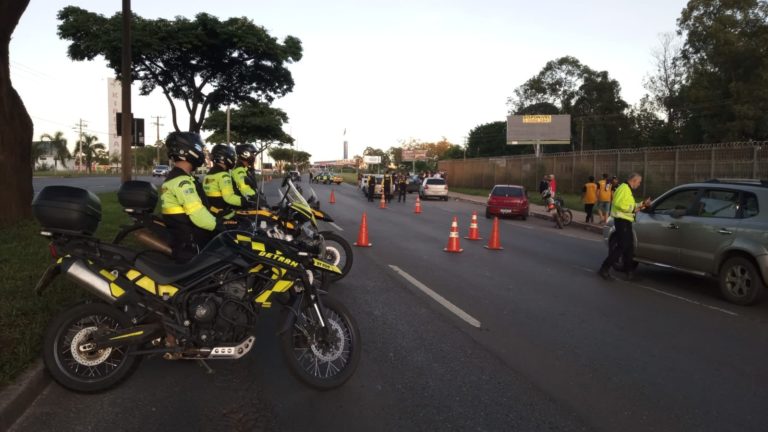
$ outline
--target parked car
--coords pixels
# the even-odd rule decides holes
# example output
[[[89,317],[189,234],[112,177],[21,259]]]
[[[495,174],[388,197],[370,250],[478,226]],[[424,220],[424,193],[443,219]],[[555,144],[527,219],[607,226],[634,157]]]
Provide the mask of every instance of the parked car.
[[[529,213],[529,207],[528,194],[526,190],[523,186],[515,185],[495,185],[489,194],[485,213],[486,218],[490,218],[493,216],[516,216],[521,217],[525,221]]]
[[[448,197],[448,187],[446,181],[441,178],[430,177],[424,179],[420,187],[419,193],[422,200],[432,197],[438,198],[447,201]]]
[[[153,177],[160,176],[158,177],[163,177],[167,176],[171,168],[167,165],[156,165],[153,170],[152,173]]]
[[[383,179],[383,175],[379,174],[373,175],[375,183],[374,190],[374,197],[380,197],[382,193],[383,183],[382,185]],[[368,175],[363,175],[363,178],[361,182],[361,189],[363,193],[367,198],[368,194],[368,183],[370,174],[366,174]]]
[[[337,185],[343,183],[343,178],[334,174],[330,172],[322,172],[315,176],[313,180],[318,183],[328,184],[333,183]]]
[[[637,213],[634,225],[635,263],[630,263],[630,269],[641,263],[674,268],[685,272],[717,278],[723,297],[734,304],[749,305],[758,301],[768,281],[768,199],[768,181],[712,181],[688,184],[675,187],[652,202],[651,206],[645,210]],[[613,220],[609,220],[603,231],[604,239],[609,248],[616,247]]]
[[[406,188],[407,193],[419,192],[422,181],[419,177],[418,175],[413,175],[409,177],[409,179]]]

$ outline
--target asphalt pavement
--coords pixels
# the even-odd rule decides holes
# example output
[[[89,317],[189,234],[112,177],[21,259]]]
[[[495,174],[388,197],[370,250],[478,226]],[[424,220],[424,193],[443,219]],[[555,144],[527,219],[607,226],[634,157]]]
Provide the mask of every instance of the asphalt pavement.
[[[423,201],[423,214],[413,215],[414,194],[404,203],[391,202],[388,209],[380,209],[352,186],[312,185],[344,237],[355,242],[362,212],[367,212],[371,248],[355,248],[354,266],[349,276],[331,287],[331,294],[346,303],[360,326],[364,352],[356,375],[342,388],[320,394],[292,379],[280,356],[275,335],[275,320],[265,316],[254,351],[241,361],[211,362],[216,374],[208,375],[194,363],[147,359],[130,379],[116,389],[97,395],[73,394],[52,383],[12,430],[332,430],[450,430],[763,431],[768,423],[768,363],[768,303],[749,308],[731,305],[718,298],[716,282],[641,265],[637,280],[605,282],[594,273],[607,251],[599,235],[578,229],[557,230],[551,221],[539,219],[501,221],[502,251],[489,251],[479,242],[465,240],[472,210],[479,212],[481,236],[487,239],[491,227],[480,206],[465,201]],[[452,216],[458,216],[463,254],[444,253]],[[335,189],[336,205],[327,204],[331,188]],[[267,187],[274,197],[275,181]]]

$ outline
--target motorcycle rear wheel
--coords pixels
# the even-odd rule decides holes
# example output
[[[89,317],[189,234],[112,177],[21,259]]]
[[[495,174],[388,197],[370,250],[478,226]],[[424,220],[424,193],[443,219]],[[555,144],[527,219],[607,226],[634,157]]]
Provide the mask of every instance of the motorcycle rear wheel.
[[[360,335],[356,322],[344,305],[338,301],[328,296],[322,296],[322,306],[327,332],[317,323],[317,318],[308,302],[300,312],[301,318],[291,312],[286,319],[290,320],[289,329],[281,334],[281,350],[292,374],[301,382],[313,388],[323,391],[339,387],[352,377],[360,361],[361,351]]]
[[[107,304],[93,302],[80,304],[57,315],[50,323],[44,335],[43,357],[44,363],[54,380],[66,388],[77,392],[92,393],[104,391],[118,384],[134,372],[141,357],[130,355],[131,347],[118,347],[87,351],[81,351],[77,348],[89,341],[95,331],[104,329],[115,330],[132,326],[130,319],[119,310]]]

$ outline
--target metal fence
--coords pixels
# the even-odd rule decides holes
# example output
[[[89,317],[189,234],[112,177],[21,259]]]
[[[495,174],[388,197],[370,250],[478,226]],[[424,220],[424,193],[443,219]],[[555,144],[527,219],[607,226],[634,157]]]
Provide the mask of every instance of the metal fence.
[[[494,184],[519,184],[533,190],[544,174],[555,174],[559,191],[578,193],[591,174],[598,180],[604,172],[624,179],[629,173],[636,172],[643,174],[642,195],[656,196],[676,185],[715,178],[768,179],[768,142],[735,142],[729,143],[672,147],[653,147],[633,149],[619,149],[547,154],[537,157],[533,155],[466,159],[462,160],[439,160],[439,170],[446,172],[449,184],[454,187],[490,189]]]

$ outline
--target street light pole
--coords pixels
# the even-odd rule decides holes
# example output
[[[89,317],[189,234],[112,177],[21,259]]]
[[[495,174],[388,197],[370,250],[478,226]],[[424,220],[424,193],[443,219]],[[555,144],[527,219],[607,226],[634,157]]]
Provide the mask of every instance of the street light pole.
[[[131,63],[131,9],[130,0],[122,0],[122,58],[121,79],[122,101],[122,129],[121,133],[122,137],[121,146],[122,172],[121,178],[123,182],[131,181],[131,169],[132,162],[130,157],[132,140],[132,127],[133,122],[131,108],[131,72],[132,68]]]

